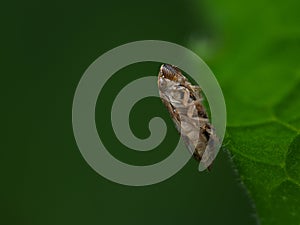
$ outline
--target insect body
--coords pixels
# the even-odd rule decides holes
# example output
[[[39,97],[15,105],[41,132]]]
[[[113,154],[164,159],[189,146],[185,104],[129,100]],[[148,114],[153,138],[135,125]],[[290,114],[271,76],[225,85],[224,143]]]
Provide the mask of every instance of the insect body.
[[[174,66],[166,64],[163,64],[160,69],[158,77],[158,83],[159,93],[163,103],[167,108],[176,126],[189,150],[197,161],[213,161],[208,159],[213,158],[215,149],[214,144],[217,140],[214,130],[210,124],[206,111],[202,103],[202,97],[200,93],[200,87],[191,84],[178,68]],[[207,166],[210,166],[210,162]]]

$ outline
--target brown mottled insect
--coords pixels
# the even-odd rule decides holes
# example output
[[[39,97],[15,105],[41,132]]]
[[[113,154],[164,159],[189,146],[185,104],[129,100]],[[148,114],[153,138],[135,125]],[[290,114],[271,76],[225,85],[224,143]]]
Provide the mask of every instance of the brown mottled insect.
[[[159,93],[163,103],[167,108],[176,126],[189,150],[193,155],[196,160],[209,162],[208,166],[210,166],[215,154],[215,144],[218,140],[210,123],[205,109],[202,103],[203,98],[200,93],[200,87],[191,84],[178,68],[174,66],[166,64],[163,64],[160,68],[158,79],[158,83]]]

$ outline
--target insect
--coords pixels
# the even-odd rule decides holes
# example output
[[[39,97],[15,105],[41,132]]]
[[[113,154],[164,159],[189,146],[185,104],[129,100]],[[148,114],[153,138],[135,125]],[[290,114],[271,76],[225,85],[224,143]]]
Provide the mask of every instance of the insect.
[[[209,170],[215,155],[215,144],[219,141],[212,126],[209,122],[208,116],[202,101],[203,100],[200,87],[195,85],[192,85],[185,76],[181,73],[180,69],[175,66],[167,64],[163,64],[160,68],[158,76],[158,87],[161,100],[168,110],[177,129],[181,135],[187,147],[197,161],[203,161],[209,163],[207,166]]]

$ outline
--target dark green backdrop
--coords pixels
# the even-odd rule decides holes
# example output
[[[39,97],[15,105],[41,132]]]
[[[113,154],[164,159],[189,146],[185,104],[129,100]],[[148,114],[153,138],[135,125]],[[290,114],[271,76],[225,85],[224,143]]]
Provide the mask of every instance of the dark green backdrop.
[[[8,27],[17,42],[12,46],[4,43],[4,48],[9,52],[6,58],[13,59],[7,68],[13,75],[2,75],[4,92],[3,123],[4,132],[2,154],[3,178],[1,184],[1,224],[32,224],[36,225],[85,224],[222,224],[255,224],[254,211],[243,187],[239,182],[226,153],[220,151],[212,172],[198,173],[196,162],[192,160],[177,174],[164,182],[150,186],[142,187],[123,186],[106,180],[91,169],[83,159],[76,145],[72,130],[71,115],[73,97],[77,84],[86,68],[99,56],[109,49],[131,41],[150,39],[164,40],[188,46],[190,36],[208,38],[216,35],[209,18],[205,12],[205,7],[190,1],[84,1],[20,1],[12,7]],[[133,109],[130,122],[134,133],[141,137],[147,137],[147,119],[159,114],[165,118],[170,129],[167,138],[159,150],[143,155],[133,152],[117,142],[107,121],[113,99],[119,89],[132,79],[151,74],[156,75],[159,67],[158,63],[147,63],[129,66],[118,72],[106,85],[98,102],[96,119],[99,132],[106,145],[113,146],[112,154],[126,162],[142,164],[158,161],[167,156],[179,137],[159,100],[151,98],[142,100]]]

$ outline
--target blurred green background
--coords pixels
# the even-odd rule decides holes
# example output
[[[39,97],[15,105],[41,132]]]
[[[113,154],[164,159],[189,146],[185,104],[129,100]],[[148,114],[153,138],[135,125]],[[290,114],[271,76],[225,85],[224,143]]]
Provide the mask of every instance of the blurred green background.
[[[93,171],[83,159],[76,145],[72,130],[71,113],[73,96],[77,85],[83,73],[96,58],[108,50],[124,43],[139,40],[158,39],[177,43],[190,48],[198,53],[211,67],[222,84],[230,86],[231,69],[248,61],[247,56],[259,51],[270,37],[264,34],[264,23],[278,25],[277,16],[271,9],[282,5],[272,6],[272,2],[255,1],[251,4],[235,0],[215,2],[205,1],[136,1],[33,1],[19,1],[13,6],[7,27],[17,40],[10,52],[11,44],[4,46],[8,53],[4,61],[11,59],[7,66],[13,76],[3,76],[4,112],[3,160],[2,164],[4,173],[1,188],[1,224],[57,224],[224,224],[256,224],[255,212],[245,189],[240,183],[228,156],[224,151],[220,151],[212,171],[199,173],[196,162],[192,160],[176,175],[161,183],[144,187],[129,187],[110,182]],[[158,99],[151,98],[142,100],[133,109],[130,121],[134,134],[144,139],[148,134],[146,120],[159,114],[166,120],[169,128],[168,136],[160,148],[144,155],[128,149],[117,141],[108,122],[111,104],[118,91],[128,82],[142,76],[157,74],[159,63],[144,63],[129,66],[120,71],[110,79],[98,100],[96,120],[100,136],[112,150],[112,154],[121,160],[135,164],[146,164],[158,161],[170,154],[178,139],[178,135],[163,106]],[[234,44],[243,42],[246,48],[242,49]],[[238,108],[237,103],[229,103],[230,107]],[[241,66],[240,72],[248,69]],[[278,31],[275,26],[271,31]],[[226,62],[221,60],[227,58]]]

